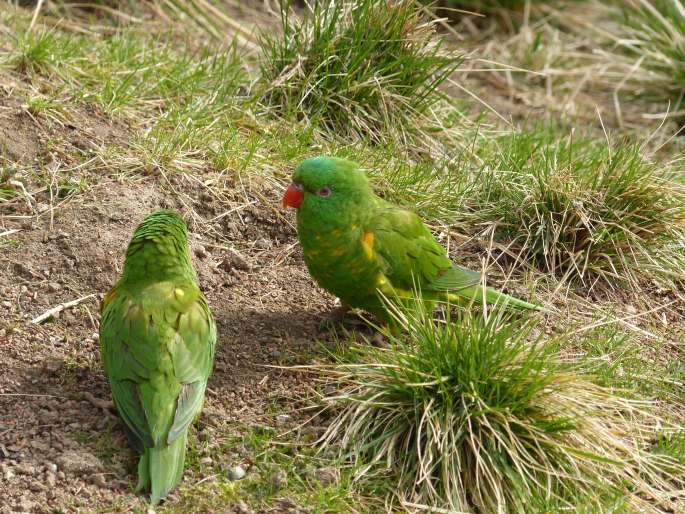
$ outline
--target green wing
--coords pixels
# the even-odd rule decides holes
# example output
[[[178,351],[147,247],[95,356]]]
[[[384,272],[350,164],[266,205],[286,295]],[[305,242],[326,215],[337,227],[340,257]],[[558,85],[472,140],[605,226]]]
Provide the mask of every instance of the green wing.
[[[423,292],[441,293],[440,296],[451,301],[472,300],[479,302],[485,301],[489,304],[504,303],[523,309],[540,310],[539,306],[524,301],[487,287],[481,287],[482,275],[455,264],[447,257],[445,249],[437,242],[432,234],[415,213],[379,200],[378,206],[371,213],[367,230],[374,238],[363,237],[363,243],[368,245],[367,253],[376,257],[385,276],[396,293],[398,289],[411,292],[416,286]]]
[[[373,212],[369,221],[367,230],[373,234],[373,250],[379,261],[383,272],[394,288],[410,290],[417,286],[423,291],[455,291],[478,284],[481,278],[479,274],[456,265],[447,257],[445,249],[437,242],[432,234],[415,213],[383,202]]]
[[[216,337],[215,323],[204,299],[195,285],[177,286],[163,282],[134,295],[120,290],[110,293],[105,301],[101,325],[101,348],[105,370],[111,385],[114,402],[123,420],[144,447],[151,447],[170,443],[188,427],[201,407],[207,380],[211,371]]]

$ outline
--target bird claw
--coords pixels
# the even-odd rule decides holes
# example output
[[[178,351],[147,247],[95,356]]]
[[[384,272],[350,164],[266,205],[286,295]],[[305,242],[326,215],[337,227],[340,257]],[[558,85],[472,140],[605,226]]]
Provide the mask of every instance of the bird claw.
[[[326,332],[339,325],[343,322],[346,315],[350,308],[347,304],[342,304],[336,307],[325,317],[319,322],[318,327],[319,332]]]
[[[388,339],[384,334],[380,332],[376,332],[370,341],[373,346],[379,348],[389,348],[390,346]]]

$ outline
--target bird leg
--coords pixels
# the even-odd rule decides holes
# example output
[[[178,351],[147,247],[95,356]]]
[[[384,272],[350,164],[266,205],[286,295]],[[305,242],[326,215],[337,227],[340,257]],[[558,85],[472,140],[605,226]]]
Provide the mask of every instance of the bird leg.
[[[370,341],[373,346],[379,348],[389,348],[390,346],[388,339],[382,332],[376,331]]]
[[[320,321],[318,328],[320,332],[324,332],[342,323],[347,313],[351,308],[349,305],[342,303],[338,306],[337,306]]]

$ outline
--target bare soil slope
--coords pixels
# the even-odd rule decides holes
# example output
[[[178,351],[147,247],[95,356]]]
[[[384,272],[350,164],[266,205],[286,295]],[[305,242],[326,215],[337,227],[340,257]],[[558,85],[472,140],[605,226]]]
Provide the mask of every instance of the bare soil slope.
[[[238,426],[269,423],[275,415],[269,405],[306,387],[300,376],[264,366],[285,363],[313,348],[319,316],[330,307],[331,299],[314,286],[302,264],[292,227],[273,212],[280,192],[265,188],[247,203],[227,214],[215,198],[185,177],[154,174],[145,178],[119,179],[103,176],[83,193],[50,200],[50,189],[34,183],[25,197],[16,197],[2,214],[0,231],[16,230],[0,248],[0,352],[3,356],[0,395],[0,512],[40,512],[58,510],[143,507],[143,503],[129,492],[135,469],[135,455],[119,451],[127,446],[119,419],[105,407],[110,395],[100,362],[97,336],[100,300],[120,274],[125,249],[134,227],[152,210],[162,207],[180,210],[190,219],[191,245],[201,285],[217,318],[219,337],[215,367],[199,427],[220,423]],[[125,128],[112,126],[95,111],[84,110],[70,127],[40,126],[16,101],[4,99],[0,129],[6,158],[40,167],[49,138],[79,142],[89,137],[102,144],[110,137],[126,137]],[[57,305],[87,296],[84,301],[37,325],[30,321]],[[249,458],[237,455],[233,464],[249,465]],[[265,206],[260,197],[274,202]]]

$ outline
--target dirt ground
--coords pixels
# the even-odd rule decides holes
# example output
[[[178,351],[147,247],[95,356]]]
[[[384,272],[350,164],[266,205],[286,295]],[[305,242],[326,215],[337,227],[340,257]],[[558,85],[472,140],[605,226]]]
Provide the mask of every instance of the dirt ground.
[[[315,286],[305,268],[296,238],[293,213],[280,209],[281,190],[266,178],[250,177],[248,183],[207,169],[200,176],[165,173],[158,168],[120,169],[116,165],[132,141],[133,130],[89,104],[50,116],[31,114],[20,91],[29,87],[18,75],[0,70],[0,199],[4,199],[3,184],[10,182],[19,194],[0,202],[0,514],[56,512],[147,512],[145,497],[134,495],[137,459],[124,436],[123,424],[109,407],[110,392],[100,361],[98,336],[99,302],[121,273],[126,246],[137,224],[156,208],[173,208],[182,213],[188,222],[191,248],[200,283],[217,320],[219,337],[214,367],[201,416],[192,430],[191,443],[211,451],[193,454],[203,465],[186,467],[182,487],[196,488],[235,465],[252,473],[253,457],[248,449],[231,445],[253,427],[277,427],[284,431],[299,424],[305,415],[294,410],[313,385],[306,375],[276,367],[309,362],[320,349],[318,325],[333,307],[334,298]],[[596,289],[572,308],[593,324],[595,312],[625,312],[631,329],[649,336],[653,324],[670,325],[674,340],[682,340],[685,303],[669,291],[653,291],[639,304],[625,292]],[[491,91],[486,97],[496,110],[515,120],[546,118],[553,109],[537,89],[521,93],[495,73],[472,79],[475,91]],[[478,270],[486,251],[482,244],[468,238],[457,240],[461,263]],[[285,497],[261,512],[313,512]],[[41,322],[31,321],[61,304],[81,299],[79,303]],[[567,298],[548,292],[548,306],[567,312]],[[253,510],[237,501],[226,504],[224,512],[248,514]],[[514,281],[506,286],[509,293],[527,298],[525,285]],[[673,303],[668,309],[633,319],[631,313]],[[589,106],[587,118],[597,125],[595,101],[577,102]],[[506,271],[493,266],[491,278],[505,283]],[[170,496],[170,509],[183,508],[177,491]],[[660,355],[642,354],[659,361],[673,358],[667,347]],[[558,109],[575,115],[576,105],[563,103]],[[607,124],[612,125],[611,109],[606,109]],[[553,333],[553,320],[545,327]]]
[[[0,232],[18,230],[0,242],[0,353],[3,357],[0,378],[0,512],[66,512],[145,507],[131,492],[129,484],[135,477],[135,456],[129,450],[118,417],[100,405],[111,396],[100,362],[98,342],[99,302],[121,272],[125,249],[134,228],[148,212],[161,207],[178,209],[188,218],[192,252],[201,285],[217,319],[219,337],[214,370],[198,427],[220,423],[236,427],[270,423],[275,415],[269,406],[308,388],[303,376],[264,366],[289,363],[315,346],[318,321],[331,308],[333,299],[314,286],[303,265],[293,227],[277,212],[280,193],[267,186],[252,185],[259,194],[236,193],[235,206],[226,205],[185,176],[167,177],[155,173],[143,178],[87,177],[93,185],[81,193],[51,199],[52,188],[33,182],[26,189],[30,196],[19,196],[4,204],[0,224]],[[126,136],[126,127],[112,125],[101,113],[85,109],[65,127],[38,123],[12,98],[0,100],[0,143],[5,159],[37,168],[44,165],[49,140],[57,136],[73,145],[46,165],[64,164],[85,140],[96,147]],[[85,297],[82,302],[37,325],[31,320],[57,305]],[[115,452],[103,447],[103,433],[110,433]],[[236,454],[231,466],[250,459]]]

